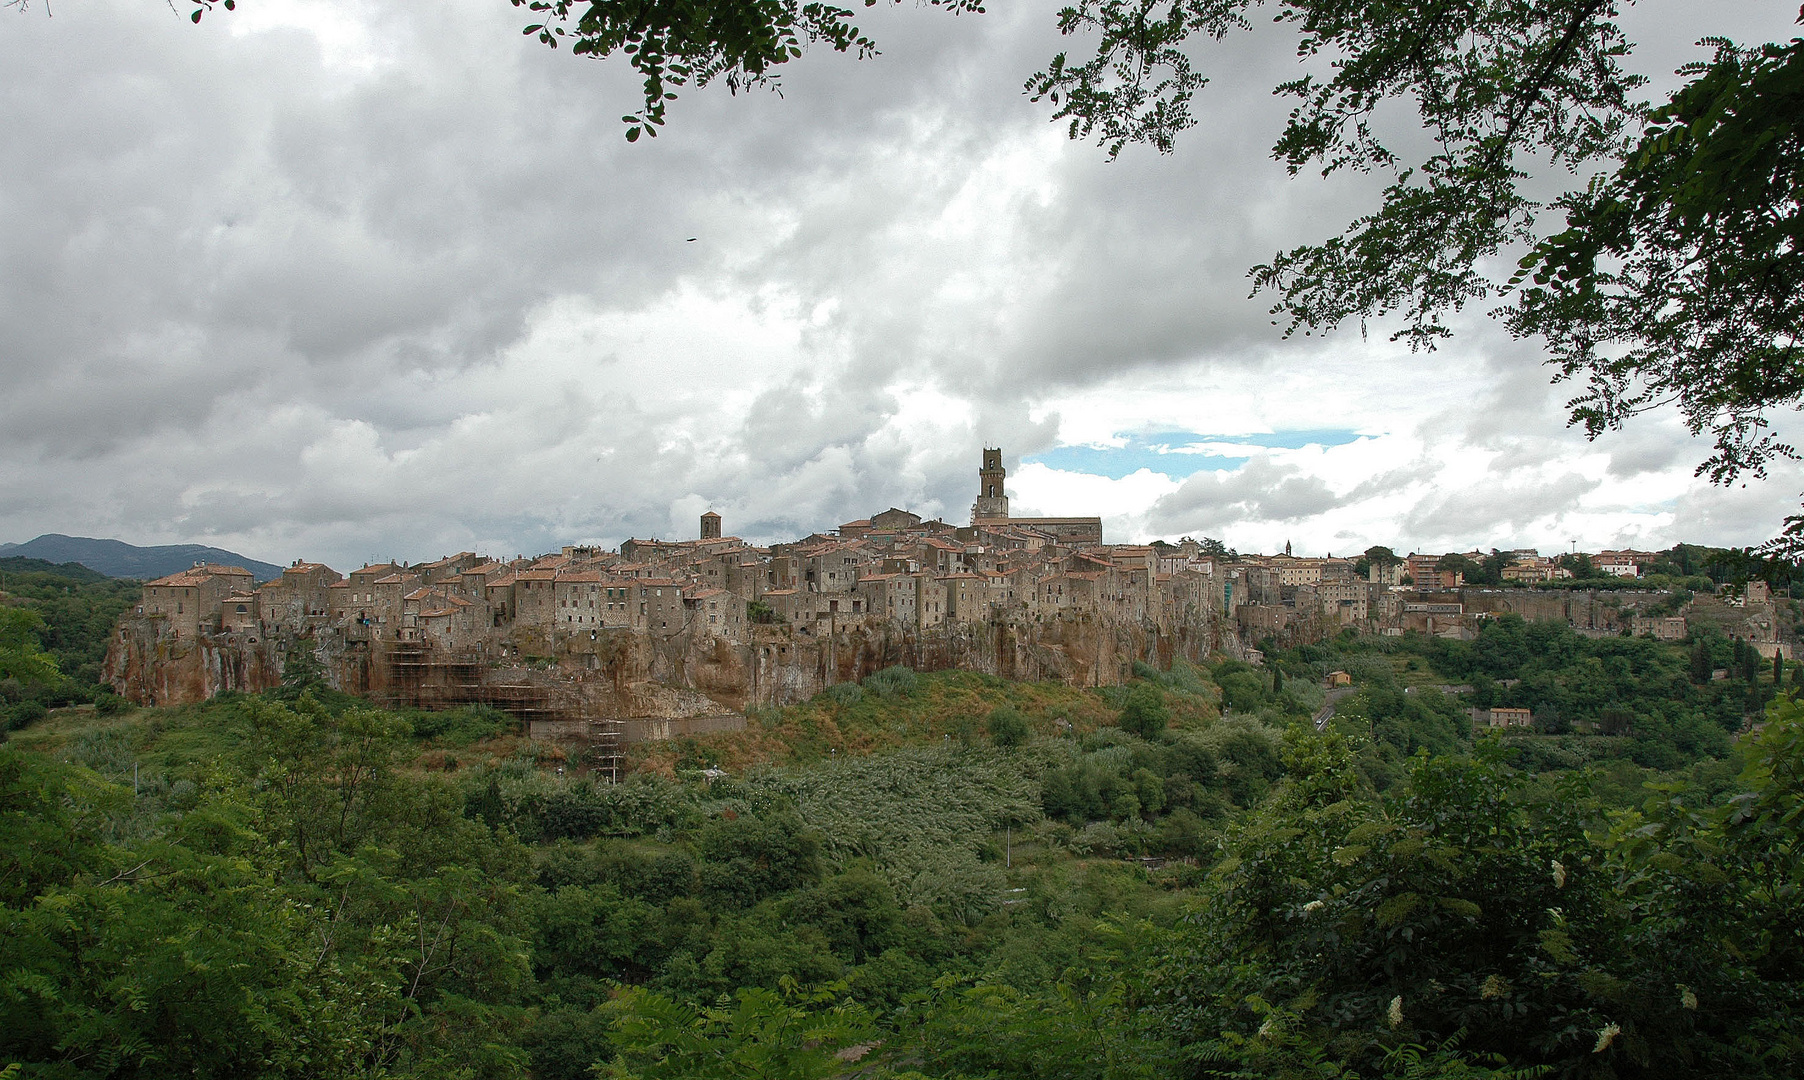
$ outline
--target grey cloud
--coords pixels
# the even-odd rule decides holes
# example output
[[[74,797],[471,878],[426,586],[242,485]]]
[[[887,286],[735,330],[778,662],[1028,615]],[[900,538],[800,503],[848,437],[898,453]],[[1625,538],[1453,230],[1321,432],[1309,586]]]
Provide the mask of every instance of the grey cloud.
[[[0,156],[0,476],[0,527],[14,540],[54,529],[150,542],[209,539],[279,563],[300,553],[340,561],[484,545],[500,553],[685,528],[694,499],[717,506],[741,534],[768,540],[897,504],[959,518],[969,506],[976,446],[1001,443],[1015,460],[1057,440],[1058,417],[1031,420],[1033,403],[1060,389],[1205,362],[1240,369],[1293,363],[1309,350],[1275,342],[1260,300],[1246,300],[1245,266],[1347,219],[1370,194],[1370,181],[1289,183],[1265,154],[1285,109],[1268,88],[1295,68],[1285,37],[1261,32],[1209,53],[1215,82],[1197,101],[1205,120],[1169,159],[1136,149],[1109,165],[1095,147],[1045,141],[1048,111],[1020,94],[1020,80],[1062,47],[1050,5],[1019,6],[974,19],[888,4],[860,14],[886,51],[869,63],[817,52],[786,76],[786,95],[686,92],[661,138],[627,147],[617,121],[639,94],[630,69],[549,52],[518,35],[521,13],[491,0],[374,1],[344,10],[400,59],[364,71],[336,68],[302,31],[233,34],[233,16],[217,11],[198,27],[144,0],[97,0],[8,20],[0,54],[11,110]],[[683,290],[778,308],[838,304],[781,362],[722,360],[697,397],[719,412],[692,418],[670,403],[688,393],[625,342],[538,376],[516,359],[550,302],[577,296],[603,321],[641,314]],[[1223,480],[1194,479],[1153,511],[1160,527],[1182,532],[1242,519],[1291,520],[1408,487],[1419,475],[1404,465],[1337,499],[1322,481],[1262,460]],[[1570,451],[1533,356],[1513,354],[1456,375],[1503,389],[1434,429],[1452,443],[1494,445],[1529,465]],[[923,433],[900,426],[896,385],[934,386],[970,416]],[[1622,451],[1622,469],[1657,467],[1653,445]]]
[[[1215,530],[1217,534],[1242,521],[1293,521],[1323,513],[1341,503],[1320,477],[1304,475],[1296,466],[1277,464],[1264,455],[1229,473],[1204,472],[1191,476],[1178,489],[1154,503],[1149,519],[1152,530],[1158,534]]]
[[[1600,482],[1575,473],[1566,473],[1545,482],[1507,480],[1507,474],[1492,473],[1459,487],[1430,494],[1418,502],[1399,522],[1402,535],[1421,540],[1450,540],[1457,543],[1478,542],[1475,538],[1519,535],[1519,531],[1534,520],[1574,510],[1579,499],[1599,487]]]
[[[1596,444],[1609,453],[1609,473],[1615,477],[1628,478],[1647,473],[1665,472],[1676,466],[1693,466],[1703,456],[1704,448],[1698,440],[1694,440],[1674,417],[1647,416],[1631,427],[1607,434]]]
[[[1804,467],[1797,463],[1782,463],[1772,470],[1768,480],[1749,480],[1722,488],[1699,480],[1692,481],[1685,490],[1674,492],[1674,519],[1670,529],[1674,535],[1711,537],[1713,543],[1737,546],[1757,545],[1779,535],[1784,517],[1804,511],[1800,501],[1804,486]]]
[[[1427,458],[1420,458],[1409,464],[1371,476],[1357,484],[1339,500],[1342,505],[1352,504],[1371,499],[1404,491],[1413,485],[1433,481],[1439,470],[1437,463]]]

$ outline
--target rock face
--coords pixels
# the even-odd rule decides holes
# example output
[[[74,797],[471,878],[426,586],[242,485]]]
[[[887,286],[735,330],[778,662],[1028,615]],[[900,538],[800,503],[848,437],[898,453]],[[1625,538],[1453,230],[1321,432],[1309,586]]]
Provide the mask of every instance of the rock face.
[[[227,690],[260,691],[280,684],[281,662],[260,648],[246,648],[224,635],[182,639],[157,635],[150,620],[127,617],[116,630],[105,661],[103,676],[118,693],[139,704],[182,704],[203,701]]]
[[[689,718],[802,701],[836,683],[851,682],[895,664],[923,671],[964,669],[1022,681],[1057,680],[1080,686],[1114,685],[1127,677],[1135,660],[1167,668],[1175,658],[1202,661],[1213,650],[1238,651],[1238,642],[1221,638],[1219,620],[1195,626],[1122,625],[1084,614],[1035,620],[949,623],[919,631],[871,619],[819,635],[781,627],[753,627],[742,642],[707,634],[656,635],[634,629],[547,635],[539,631],[499,632],[478,647],[452,653],[425,641],[385,642],[327,627],[299,634],[216,633],[177,639],[162,634],[152,619],[128,616],[118,626],[106,662],[106,676],[120,694],[143,705],[201,702],[224,690],[259,692],[280,685],[286,664],[310,652],[332,688],[396,705],[440,707],[486,702],[528,719],[597,718]]]

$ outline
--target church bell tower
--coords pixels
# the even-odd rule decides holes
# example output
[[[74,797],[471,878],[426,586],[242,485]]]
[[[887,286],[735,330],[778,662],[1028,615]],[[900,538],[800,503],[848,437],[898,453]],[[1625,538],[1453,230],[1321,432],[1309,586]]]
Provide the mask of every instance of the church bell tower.
[[[1002,463],[1000,449],[985,448],[982,453],[982,465],[979,472],[980,482],[978,497],[972,511],[972,524],[1005,521],[1009,518],[1008,500],[1005,493],[1006,470]]]

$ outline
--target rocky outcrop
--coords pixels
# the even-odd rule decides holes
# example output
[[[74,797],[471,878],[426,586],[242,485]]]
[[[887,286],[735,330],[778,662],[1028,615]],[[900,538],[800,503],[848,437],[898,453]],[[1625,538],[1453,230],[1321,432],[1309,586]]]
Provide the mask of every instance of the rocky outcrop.
[[[159,634],[155,620],[127,616],[116,629],[103,668],[103,676],[119,694],[141,704],[179,704],[203,701],[225,691],[260,691],[280,685],[282,665],[261,648],[247,648],[226,636],[174,637]]]
[[[856,622],[819,635],[780,626],[752,628],[743,642],[713,635],[616,630],[567,634],[498,630],[479,646],[451,653],[424,642],[383,642],[325,627],[300,635],[205,634],[183,640],[160,634],[156,620],[129,617],[120,623],[107,659],[106,675],[119,693],[141,704],[197,703],[225,690],[256,692],[279,685],[289,658],[310,654],[332,688],[395,704],[440,707],[481,700],[534,720],[562,717],[685,718],[802,701],[837,683],[855,681],[894,664],[923,671],[972,670],[1021,681],[1056,680],[1079,686],[1111,685],[1127,678],[1136,660],[1167,668],[1177,657],[1200,662],[1213,650],[1235,644],[1217,639],[1215,626],[1119,625],[1088,614],[1021,621],[955,622],[920,631],[877,620]]]

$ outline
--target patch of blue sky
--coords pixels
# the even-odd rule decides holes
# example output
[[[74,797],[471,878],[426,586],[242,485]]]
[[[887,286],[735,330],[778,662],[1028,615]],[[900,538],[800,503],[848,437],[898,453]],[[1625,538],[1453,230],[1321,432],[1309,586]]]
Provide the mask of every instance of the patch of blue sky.
[[[1144,469],[1180,479],[1201,471],[1237,467],[1257,454],[1269,450],[1299,449],[1311,445],[1330,447],[1349,444],[1362,436],[1350,429],[1298,429],[1266,433],[1223,435],[1176,431],[1124,435],[1115,440],[1119,445],[1066,445],[1026,457],[1024,462],[1059,470],[1120,479]]]

